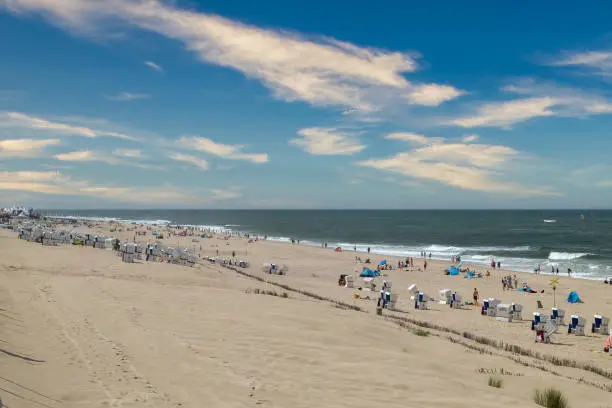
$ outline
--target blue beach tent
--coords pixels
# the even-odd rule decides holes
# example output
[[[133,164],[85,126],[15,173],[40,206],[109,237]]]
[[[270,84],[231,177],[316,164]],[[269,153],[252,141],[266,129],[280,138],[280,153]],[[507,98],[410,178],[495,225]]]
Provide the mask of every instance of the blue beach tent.
[[[379,264],[379,266],[382,266],[387,264],[387,261],[386,260],[382,260]]]
[[[380,273],[376,271],[373,271],[370,269],[365,268],[360,274],[360,277],[375,277],[380,276]]]
[[[582,301],[576,291],[571,291],[567,299],[567,302],[570,303],[579,303]]]
[[[451,276],[454,276],[459,275],[459,268],[458,270],[455,266],[451,266],[447,268],[447,270]]]

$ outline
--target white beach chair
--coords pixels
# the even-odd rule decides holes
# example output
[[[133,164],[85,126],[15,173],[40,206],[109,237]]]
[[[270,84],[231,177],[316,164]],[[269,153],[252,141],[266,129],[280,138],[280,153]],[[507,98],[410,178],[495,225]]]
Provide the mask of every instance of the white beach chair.
[[[564,309],[552,308],[552,312],[551,319],[555,320],[557,326],[564,326],[565,324],[564,317],[565,319],[565,311]]]
[[[496,320],[500,321],[511,322],[512,322],[513,315],[512,310],[512,305],[510,304],[498,304],[496,308]]]
[[[487,316],[492,317],[496,317],[496,311],[497,307],[501,302],[501,301],[495,298],[489,298],[488,301]]]
[[[345,287],[348,288],[354,288],[354,279],[352,275],[348,275],[344,277],[345,281]]]
[[[386,292],[385,294],[387,297],[387,308],[391,310],[398,310],[398,303],[399,297],[398,295],[394,293]]]
[[[463,305],[463,298],[456,292],[452,292],[451,297],[451,304],[450,302],[451,308],[460,309]]]
[[[609,330],[609,318],[605,317],[601,315],[594,315],[594,322],[592,325],[592,333],[608,334]]]
[[[553,335],[557,330],[556,320],[550,320],[546,319],[546,322],[542,322],[537,324],[535,328],[536,334],[535,342],[551,343],[553,339]]]
[[[423,292],[419,292],[415,297],[415,308],[421,310],[426,310],[428,309],[428,305],[429,297],[425,294]]]
[[[579,336],[585,336],[584,328],[586,323],[585,319],[580,316],[576,315],[572,315],[570,324],[568,326],[568,334],[573,334]]]
[[[522,320],[522,313],[523,307],[521,304],[513,303],[512,304],[512,316],[513,320],[520,321]]]
[[[451,289],[442,289],[444,290],[440,290],[440,297],[439,304],[451,304],[452,300],[452,293]]]

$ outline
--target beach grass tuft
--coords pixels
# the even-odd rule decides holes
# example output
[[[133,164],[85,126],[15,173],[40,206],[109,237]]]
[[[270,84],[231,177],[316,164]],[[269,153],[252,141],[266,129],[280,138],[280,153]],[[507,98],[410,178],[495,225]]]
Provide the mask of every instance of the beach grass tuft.
[[[546,408],[569,408],[569,406],[566,398],[561,391],[557,390],[553,388],[548,388],[542,391],[537,389],[534,394],[534,402],[539,405]]]
[[[413,333],[418,336],[423,337],[428,337],[430,334],[430,332],[426,330],[420,329],[415,329]]]
[[[503,382],[501,378],[490,376],[488,380],[488,385],[491,387],[498,388],[502,388]]]

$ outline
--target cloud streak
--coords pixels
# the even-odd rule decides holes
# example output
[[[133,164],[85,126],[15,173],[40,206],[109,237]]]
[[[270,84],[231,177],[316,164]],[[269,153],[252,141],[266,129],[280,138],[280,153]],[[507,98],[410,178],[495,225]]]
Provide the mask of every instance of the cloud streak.
[[[108,96],[107,99],[114,101],[133,101],[137,100],[150,99],[152,95],[136,93],[125,92],[121,92],[117,94],[112,96]]]
[[[46,147],[57,145],[60,143],[60,139],[45,139],[41,140],[27,139],[6,139],[4,140],[0,140],[0,157],[18,157],[22,158],[35,157],[39,156]]]
[[[151,61],[144,61],[143,64],[152,69],[158,72],[164,72],[164,71],[163,67],[156,63]]]
[[[74,125],[69,123],[48,120],[40,117],[18,112],[0,112],[0,127],[28,129],[51,133],[59,135],[87,137],[85,138],[108,137],[129,140],[138,140],[134,137],[118,132],[95,129],[85,126]]]
[[[342,132],[334,128],[320,128],[314,127],[302,129],[298,131],[299,138],[292,139],[289,143],[301,148],[305,151],[313,155],[352,155],[358,153],[367,147],[359,142],[356,137],[357,133]]]
[[[149,187],[136,188],[130,187],[94,185],[82,180],[76,180],[59,172],[46,172],[30,171],[8,172],[0,172],[0,191],[15,191],[50,195],[85,196],[125,203],[145,205],[149,207],[163,205],[204,205],[213,203],[218,201],[232,199],[241,195],[237,190],[227,190],[211,189],[206,193],[196,194],[170,187],[155,188]]]
[[[267,163],[269,159],[267,154],[263,153],[244,153],[242,150],[247,146],[241,145],[230,145],[217,143],[210,139],[201,137],[181,137],[178,142],[179,146],[188,149],[203,152],[226,159],[235,160],[241,160],[259,164],[263,163]]]
[[[173,160],[189,164],[198,168],[201,170],[209,170],[209,165],[207,161],[201,158],[195,156],[187,155],[179,153],[172,153],[169,157]]]
[[[215,15],[186,10],[157,0],[133,0],[129,1],[111,0],[100,2],[81,0],[0,0],[0,5],[15,13],[38,13],[52,23],[81,34],[90,35],[102,35],[105,24],[122,24],[153,32],[181,42],[203,62],[231,68],[259,81],[271,90],[276,97],[288,101],[304,101],[314,105],[347,107],[365,111],[378,110],[383,99],[404,100],[411,104],[435,106],[459,96],[463,93],[450,85],[416,84],[407,80],[403,75],[417,70],[417,62],[414,55],[359,46],[329,38],[308,39],[298,34],[252,26]],[[157,64],[147,61],[146,65],[156,70]]]
[[[507,94],[519,95],[519,98],[506,101],[488,102],[477,107],[475,113],[446,121],[444,124],[467,128],[488,127],[509,128],[515,124],[543,117],[584,117],[612,113],[612,102],[604,96],[594,92],[565,87],[552,83],[541,83],[529,78],[503,87],[502,91]]]

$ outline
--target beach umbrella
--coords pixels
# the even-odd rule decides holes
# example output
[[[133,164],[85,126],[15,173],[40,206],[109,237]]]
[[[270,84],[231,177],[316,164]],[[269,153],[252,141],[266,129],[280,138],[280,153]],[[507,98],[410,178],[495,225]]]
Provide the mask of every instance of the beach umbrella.
[[[386,260],[382,260],[379,264],[379,266],[386,265],[387,263],[387,261]]]
[[[461,262],[458,263],[457,268],[460,268],[463,264],[462,260]]]

